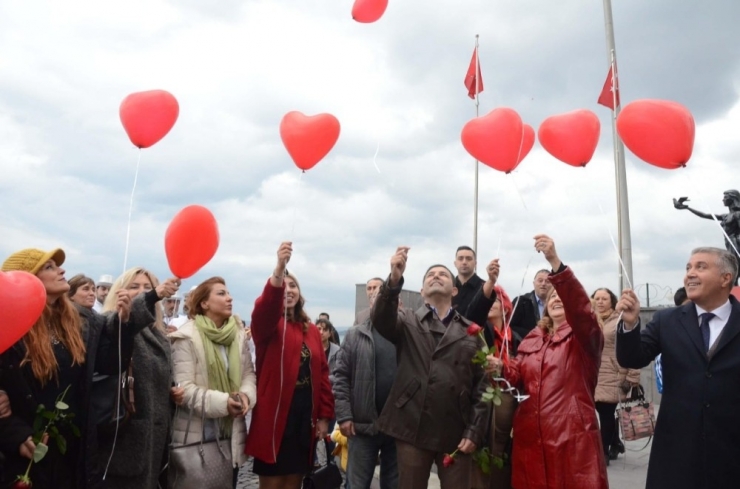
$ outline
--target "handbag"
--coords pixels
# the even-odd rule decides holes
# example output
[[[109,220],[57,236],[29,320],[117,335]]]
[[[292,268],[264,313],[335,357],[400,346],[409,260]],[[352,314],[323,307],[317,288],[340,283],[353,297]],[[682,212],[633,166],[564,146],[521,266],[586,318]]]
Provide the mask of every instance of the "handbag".
[[[339,489],[343,482],[339,467],[336,464],[330,453],[328,441],[324,440],[327,454],[327,465],[317,467],[315,466],[310,474],[304,477],[302,489]],[[316,446],[318,446],[318,440]]]
[[[630,397],[625,403],[620,402],[617,411],[617,415],[624,440],[631,441],[653,436],[655,424],[654,406],[644,398],[644,388],[640,385],[632,389]]]
[[[233,487],[233,468],[230,439],[220,440],[217,430],[216,440],[205,442],[205,402],[206,392],[204,388],[202,396],[202,426],[201,441],[189,444],[187,440],[194,409],[195,398],[190,408],[190,413],[187,424],[185,437],[182,445],[170,444],[168,467],[168,489],[220,489]],[[177,419],[177,409],[174,417]]]
[[[93,379],[91,397],[91,410],[92,416],[98,428],[98,433],[102,436],[113,436],[117,426],[124,426],[136,412],[134,392],[133,359],[122,376],[120,384],[118,375],[108,375],[94,374]]]

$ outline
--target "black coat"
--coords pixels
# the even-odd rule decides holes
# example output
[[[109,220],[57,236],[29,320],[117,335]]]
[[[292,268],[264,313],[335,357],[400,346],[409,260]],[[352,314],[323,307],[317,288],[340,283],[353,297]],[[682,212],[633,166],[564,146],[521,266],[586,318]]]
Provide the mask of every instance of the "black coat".
[[[730,295],[732,311],[710,359],[705,352],[695,305],[691,303],[675,308],[657,311],[648,325],[641,330],[639,326],[630,332],[617,334],[617,360],[622,367],[638,369],[646,366],[662,352],[663,392],[648,469],[647,488],[698,489],[727,489],[740,487],[740,425],[738,418],[740,403],[740,303]]]
[[[514,308],[512,318],[510,322],[511,329],[517,334],[519,338],[525,338],[530,331],[535,328],[540,319],[539,309],[534,291],[533,291],[515,298],[512,304]]]
[[[90,489],[100,487],[102,480],[102,469],[94,464],[92,454],[97,452],[97,428],[91,417],[86,416],[91,404],[90,395],[94,373],[117,375],[119,366],[118,345],[118,331],[119,321],[117,313],[101,315],[84,308],[78,308],[82,321],[83,340],[86,346],[86,356],[79,393],[82,398],[80,414],[73,422],[82,432],[81,447],[78,460],[69,462],[76,465],[78,487]],[[6,423],[0,424],[0,449],[5,457],[4,473],[5,478],[0,485],[12,483],[15,476],[25,473],[28,460],[19,456],[19,446],[31,435],[36,409],[39,404],[38,397],[39,382],[34,378],[29,364],[21,366],[26,350],[23,342],[19,341],[0,356],[0,388],[8,393],[13,413]],[[142,296],[134,301],[129,322],[121,328],[121,358],[123,371],[127,368],[133,347],[133,338],[141,328],[153,320]],[[33,488],[38,489],[59,487],[58,481],[53,481],[53,473],[32,470]]]
[[[483,279],[476,274],[473,274],[468,281],[463,284],[460,281],[459,277],[455,277],[455,286],[457,289],[457,294],[452,299],[452,304],[462,316],[466,316],[470,305],[482,287],[485,282]]]

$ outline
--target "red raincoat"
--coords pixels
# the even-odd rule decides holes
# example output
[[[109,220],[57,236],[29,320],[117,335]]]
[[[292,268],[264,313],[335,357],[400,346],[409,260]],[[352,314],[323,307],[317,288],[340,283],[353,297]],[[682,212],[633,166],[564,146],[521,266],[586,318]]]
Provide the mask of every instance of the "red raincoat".
[[[334,415],[334,401],[329,378],[329,370],[319,331],[312,323],[306,332],[301,322],[287,322],[283,352],[283,305],[284,287],[273,287],[268,280],[262,294],[256,301],[252,316],[251,328],[256,351],[257,398],[244,452],[267,463],[275,463],[282,439],[298,375],[301,345],[305,342],[311,353],[310,365],[313,394],[312,424],[318,419],[331,419]],[[283,360],[283,367],[281,370],[281,355]],[[312,429],[312,437],[316,436]]]
[[[566,268],[559,273],[550,275],[549,279],[555,288],[564,306],[566,320],[551,338],[538,326],[521,341],[517,356],[505,370],[505,377],[514,385],[531,396],[519,404],[513,424],[512,487],[519,489],[561,488],[576,489],[594,489],[609,488],[600,432],[595,411],[594,396],[603,345],[603,336],[587,294],[570,269]]]

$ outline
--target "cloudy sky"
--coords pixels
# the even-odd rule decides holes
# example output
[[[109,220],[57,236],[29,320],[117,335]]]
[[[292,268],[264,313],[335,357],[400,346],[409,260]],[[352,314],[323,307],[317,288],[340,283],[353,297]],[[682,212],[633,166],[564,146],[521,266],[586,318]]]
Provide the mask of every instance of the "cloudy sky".
[[[398,244],[411,246],[406,285],[418,291],[424,269],[436,261],[452,265],[456,246],[473,242],[473,161],[460,144],[460,128],[476,114],[463,83],[477,33],[485,88],[480,98],[481,114],[502,106],[514,108],[535,129],[550,115],[587,107],[599,114],[603,130],[595,158],[582,170],[556,161],[538,145],[512,175],[480,167],[479,254],[482,262],[500,254],[503,284],[512,296],[530,290],[533,273],[547,263],[532,251],[532,236],[542,231],[554,237],[563,260],[571,265],[589,291],[599,286],[618,287],[618,259],[610,239],[617,227],[610,110],[595,104],[608,70],[602,1],[594,0],[391,0],[383,19],[371,25],[351,20],[352,0],[163,0],[31,2],[3,0],[0,11],[0,256],[28,247],[62,247],[68,252],[67,274],[122,273],[129,202],[138,153],[122,130],[117,108],[128,93],[152,89],[167,89],[180,101],[180,117],[170,135],[142,153],[139,179],[135,194],[128,264],[149,267],[162,279],[168,275],[163,240],[167,224],[180,208],[195,203],[209,207],[219,222],[222,243],[214,260],[183,286],[187,288],[212,275],[224,275],[236,302],[236,311],[248,317],[275,260],[278,243],[292,239],[295,252],[289,268],[299,277],[311,316],[327,310],[339,326],[353,322],[355,284],[388,272],[389,259]],[[627,167],[635,283],[678,288],[690,248],[701,245],[724,245],[717,225],[672,208],[671,197],[688,196],[698,209],[723,212],[722,191],[740,187],[734,168],[740,158],[740,104],[739,1],[727,0],[707,2],[622,0],[613,2],[623,104],[643,97],[676,100],[691,109],[697,122],[696,146],[688,167],[674,172],[653,168],[628,153]],[[334,113],[343,127],[338,144],[325,160],[304,175],[294,166],[281,143],[278,128],[282,115],[291,110]]]

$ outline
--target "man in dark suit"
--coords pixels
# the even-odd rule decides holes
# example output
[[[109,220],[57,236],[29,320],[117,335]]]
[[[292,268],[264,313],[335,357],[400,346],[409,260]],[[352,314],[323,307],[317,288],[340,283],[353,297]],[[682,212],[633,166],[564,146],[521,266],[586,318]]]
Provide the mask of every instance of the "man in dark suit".
[[[510,323],[512,331],[522,340],[537,324],[542,316],[547,295],[552,288],[548,278],[550,271],[542,269],[538,271],[535,276],[533,282],[533,291],[518,297],[513,301],[513,315]]]
[[[641,330],[639,318],[640,304],[635,292],[628,289],[623,292],[616,309],[623,314],[617,336],[617,360],[622,367],[639,369],[647,366],[658,354],[662,354],[663,395],[648,468],[647,488],[696,489],[723,489],[740,487],[740,425],[737,418],[740,399],[740,304],[730,293],[738,273],[738,261],[734,254],[718,248],[698,248],[693,250],[686,268],[684,283],[690,302],[682,306],[656,312],[649,324]]]
[[[452,303],[455,308],[461,315],[465,316],[469,306],[473,299],[484,284],[484,280],[475,273],[477,262],[476,252],[468,246],[462,245],[456,250],[455,261],[455,267],[458,273],[455,278],[454,285],[457,290],[457,294],[453,296]]]

